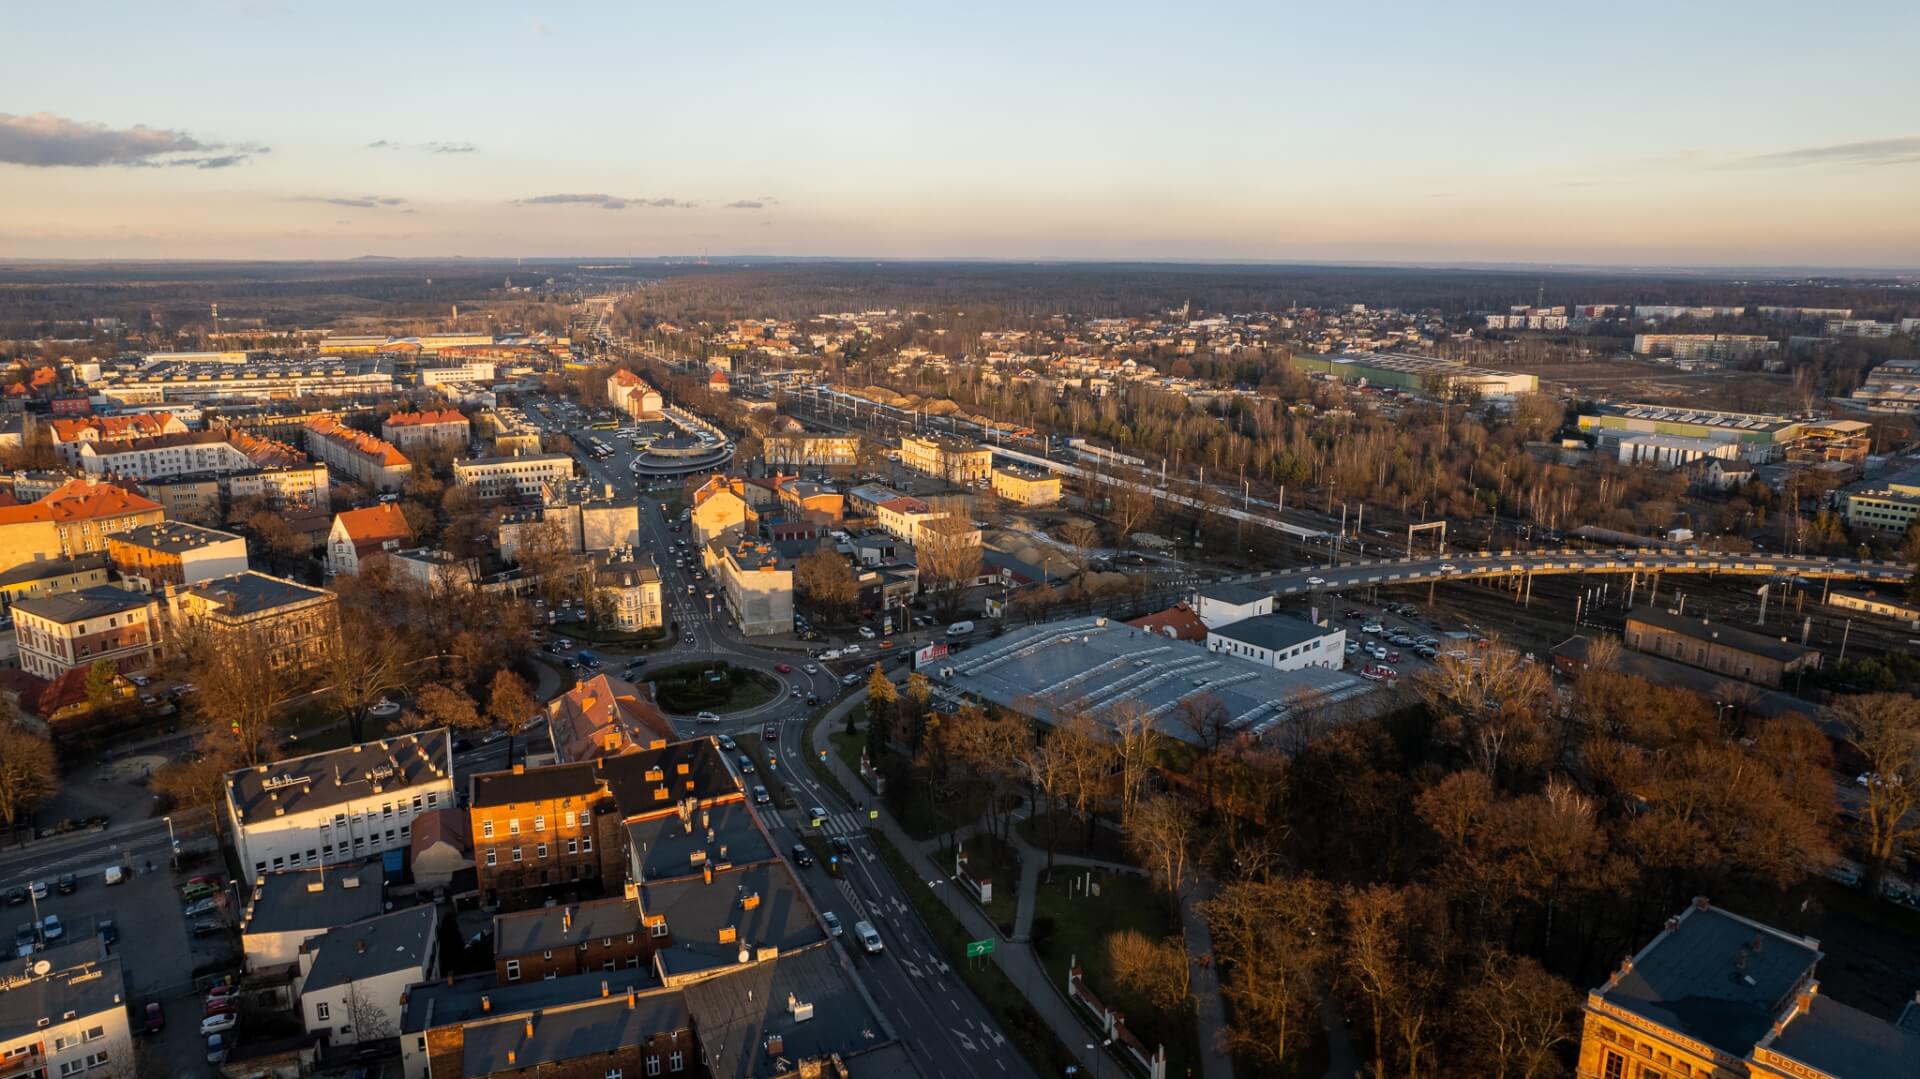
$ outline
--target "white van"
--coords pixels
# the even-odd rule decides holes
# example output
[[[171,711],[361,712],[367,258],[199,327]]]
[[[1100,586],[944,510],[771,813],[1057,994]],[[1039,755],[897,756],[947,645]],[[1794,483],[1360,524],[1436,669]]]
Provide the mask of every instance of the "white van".
[[[106,868],[104,872],[104,885],[111,886],[121,884],[126,880],[126,867],[119,865],[113,865]]]
[[[883,951],[884,945],[875,927],[868,921],[863,920],[856,922],[854,929],[856,936],[867,954],[877,954]]]
[[[975,627],[973,621],[961,621],[949,625],[946,632],[949,637],[959,637],[972,633]]]

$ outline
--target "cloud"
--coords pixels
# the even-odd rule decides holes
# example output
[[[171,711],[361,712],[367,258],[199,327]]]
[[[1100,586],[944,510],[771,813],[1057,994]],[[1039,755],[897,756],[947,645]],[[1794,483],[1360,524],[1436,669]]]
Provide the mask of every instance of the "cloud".
[[[724,209],[762,209],[766,204],[764,200],[751,200],[743,199],[725,204]]]
[[[0,112],[0,163],[39,167],[186,167],[213,169],[234,166],[268,150],[264,146],[206,143],[180,131],[136,125],[121,130],[73,120],[43,112],[24,116]]]
[[[370,142],[366,148],[397,151],[421,152],[435,154],[457,154],[474,153],[478,148],[470,142],[453,142],[433,141],[410,143],[382,139]]]
[[[372,209],[401,206],[409,201],[402,197],[368,195],[357,197],[337,197],[305,196],[299,197],[297,201],[317,202],[342,207]]]
[[[1803,148],[1747,157],[1729,164],[1730,168],[1776,168],[1828,164],[1880,166],[1900,165],[1920,163],[1920,136],[1907,136]]]
[[[554,32],[553,28],[537,17],[530,18],[530,29],[532,33],[538,36],[551,36]]]
[[[513,205],[529,206],[544,205],[586,205],[608,210],[621,210],[630,207],[690,209],[696,207],[697,203],[669,198],[637,198],[614,196],[602,193],[559,193],[514,200]]]

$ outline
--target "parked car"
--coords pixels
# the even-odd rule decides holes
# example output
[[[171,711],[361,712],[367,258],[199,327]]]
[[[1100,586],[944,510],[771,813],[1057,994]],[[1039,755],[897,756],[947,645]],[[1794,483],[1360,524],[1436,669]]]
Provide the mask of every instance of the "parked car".
[[[191,882],[181,888],[182,900],[186,902],[195,902],[211,896],[218,890],[216,886],[208,883]]]
[[[812,663],[808,663],[804,667],[805,672],[811,675],[818,673],[818,669],[816,665]]]
[[[157,1033],[165,1027],[165,1014],[162,1004],[156,1000],[146,1002],[144,1009],[143,1028],[147,1033]]]
[[[824,911],[822,915],[822,919],[831,937],[840,938],[843,933],[842,926],[837,914],[831,911]]]
[[[97,933],[104,944],[113,945],[119,940],[119,934],[115,922],[111,919],[100,919],[96,927]]]
[[[15,941],[15,956],[21,958],[29,956],[40,949],[42,945],[39,935],[37,923],[29,921],[21,924],[17,927]]]
[[[6,890],[5,901],[8,906],[22,905],[28,903],[28,890],[24,887],[17,886]]]
[[[209,1033],[203,1023],[202,1033],[207,1034],[205,1059],[210,1064],[217,1066],[226,1063],[229,1047],[223,1032],[231,1029],[234,1024],[230,1023],[219,1031]]]
[[[212,935],[224,931],[227,927],[227,923],[220,918],[208,916],[197,919],[191,924],[191,932],[195,935]]]
[[[188,905],[185,909],[184,915],[189,918],[211,914],[216,910],[218,903],[217,896],[208,895]]]
[[[48,888],[45,881],[35,880],[29,886],[33,899],[42,900],[47,898],[48,894]]]
[[[77,888],[77,881],[75,875],[71,873],[61,874],[57,880],[56,885],[57,892],[62,895],[73,894]]]
[[[762,731],[762,735],[763,741],[771,742],[779,740],[779,729],[778,724],[763,724]]]
[[[866,640],[871,640],[875,639],[877,635],[874,630],[869,627],[863,626],[858,628],[859,635]]]
[[[48,914],[41,919],[41,932],[43,939],[49,943],[59,940],[64,937],[64,928],[57,914]]]
[[[800,844],[795,844],[790,851],[791,858],[798,867],[810,867],[814,865],[814,860],[808,848]]]

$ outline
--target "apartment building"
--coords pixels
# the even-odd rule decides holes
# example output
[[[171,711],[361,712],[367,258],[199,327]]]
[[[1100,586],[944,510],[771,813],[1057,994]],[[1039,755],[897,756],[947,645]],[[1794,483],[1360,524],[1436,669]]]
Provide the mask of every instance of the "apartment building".
[[[0,1074],[12,1079],[66,1079],[90,1073],[104,1079],[131,1074],[134,1050],[129,1019],[130,1005],[120,958],[109,954],[98,936],[70,934],[70,942],[40,951],[23,961],[9,960],[7,973],[0,980]]]
[[[598,594],[605,597],[611,607],[615,626],[625,632],[639,632],[664,627],[663,589],[658,568],[652,564],[633,561],[631,552],[626,552],[623,558],[596,560],[595,587]]]
[[[768,543],[728,532],[708,541],[703,548],[703,562],[721,586],[741,633],[747,636],[786,634],[792,632],[793,606],[793,561]]]
[[[684,804],[694,808],[743,799],[741,788],[710,740],[698,739],[571,763],[477,774],[469,779],[469,813],[482,901],[513,909],[537,904],[545,888],[563,884],[590,895],[624,879],[627,855],[626,824],[677,813]]]
[[[993,468],[991,483],[994,494],[1008,501],[1022,506],[1042,506],[1056,504],[1061,498],[1061,482],[1058,474],[1042,469],[1026,466],[1012,465]]]
[[[656,980],[643,969],[501,983],[494,974],[484,973],[414,986],[409,990],[400,1026],[403,1079],[483,1079],[495,1075],[520,1079],[541,1076],[640,1079],[661,1076],[717,1074],[704,1067],[683,993],[659,989]],[[788,1071],[784,1063],[764,1058],[765,1075]]]
[[[72,669],[108,660],[121,673],[142,671],[152,666],[161,640],[153,597],[107,585],[17,600],[11,607],[21,670],[51,682]]]
[[[232,362],[177,358],[158,353],[135,370],[109,374],[93,387],[99,395],[126,404],[148,404],[226,400],[295,399],[316,396],[374,397],[395,390],[391,358],[325,356],[309,359],[241,356]]]
[[[884,531],[902,540],[913,542],[922,523],[948,517],[947,511],[936,511],[920,499],[904,495],[898,495],[874,506],[875,520]]]
[[[384,911],[384,887],[371,867],[324,872],[318,868],[254,874],[239,923],[243,951],[248,969],[256,974],[268,968],[297,962],[301,944],[335,926],[375,917]]]
[[[1576,1079],[1645,1079],[1689,1076],[1713,1079],[1870,1079],[1913,1074],[1920,1059],[1920,1005],[1909,1002],[1894,1022],[1865,1012],[1823,994],[1816,967],[1825,956],[1818,940],[1788,933],[1718,907],[1700,896],[1585,998]]]
[[[294,984],[306,1032],[332,1047],[389,1040],[399,1028],[408,987],[439,977],[438,927],[440,910],[430,903],[335,926],[303,943],[297,955],[298,971]]]
[[[828,525],[839,523],[845,516],[845,496],[834,489],[817,482],[802,480],[795,476],[782,476],[776,480],[775,489],[781,514],[791,521]]]
[[[645,930],[635,902],[622,895],[580,902],[499,914],[493,918],[493,948],[496,980],[502,985],[575,976],[587,973],[610,974],[625,970],[650,969],[654,943]]]
[[[163,591],[167,586],[188,585],[243,572],[249,567],[246,540],[239,535],[175,520],[137,528],[109,537],[107,554],[114,568],[131,588],[149,592]]]
[[[465,460],[456,460],[453,466],[455,485],[473,490],[482,501],[529,500],[540,497],[542,487],[548,485],[565,485],[573,476],[573,459],[566,454],[536,454],[515,457]]]
[[[453,806],[452,739],[446,727],[430,731],[410,733],[234,771],[225,778],[224,804],[239,862],[254,874],[355,862],[409,845],[412,821],[424,811]]]
[[[167,411],[116,416],[95,416],[54,419],[45,424],[54,449],[70,467],[80,467],[82,449],[88,447],[99,449],[123,445],[134,441],[188,433],[189,428],[184,421]]]
[[[78,555],[105,551],[109,536],[142,525],[155,524],[165,519],[161,505],[118,485],[78,477],[59,486],[36,501],[22,505],[0,507],[0,566],[12,566],[31,561],[70,558]]]
[[[677,737],[670,721],[653,700],[651,683],[636,684],[602,673],[581,682],[571,690],[553,699],[546,707],[549,737],[556,762],[568,763],[662,747]]]
[[[738,477],[714,476],[693,492],[689,519],[695,542],[704,545],[726,532],[750,530],[758,526],[759,514],[749,502],[748,485]]]
[[[404,452],[429,449],[463,452],[469,443],[471,429],[469,420],[455,408],[415,412],[395,412],[382,421],[381,437]]]
[[[1667,356],[1679,361],[1699,361],[1730,362],[1752,355],[1779,351],[1780,343],[1762,335],[1700,333],[1696,334],[1643,334],[1635,334],[1633,350],[1636,354],[1650,356]]]
[[[1846,491],[1844,518],[1850,527],[1874,530],[1883,533],[1904,534],[1920,513],[1920,469],[1908,469],[1873,483],[1859,485]]]
[[[458,363],[443,363],[418,368],[417,375],[421,386],[429,388],[462,385],[486,386],[496,379],[496,365],[493,361],[473,359]]]
[[[972,441],[941,435],[902,436],[900,448],[900,462],[910,470],[944,479],[951,483],[972,484],[986,483],[991,471],[991,450]]]
[[[664,401],[660,392],[632,371],[622,369],[614,372],[608,378],[606,384],[607,397],[611,406],[635,418],[644,419],[659,419],[664,410]]]
[[[263,642],[266,661],[278,669],[305,671],[324,665],[339,643],[339,597],[334,593],[254,571],[247,571],[166,590],[167,616],[175,632],[197,629],[228,640],[244,638]]]
[[[322,417],[308,420],[304,426],[307,451],[337,473],[380,492],[400,491],[411,477],[412,465],[400,450],[389,442],[346,426],[331,418]]]
[[[326,541],[326,562],[329,575],[357,574],[368,558],[379,552],[401,549],[413,541],[413,532],[398,504],[387,503],[344,511],[335,516]]]
[[[96,553],[71,558],[24,562],[0,571],[0,612],[5,612],[18,600],[107,585],[110,565],[106,554]]]

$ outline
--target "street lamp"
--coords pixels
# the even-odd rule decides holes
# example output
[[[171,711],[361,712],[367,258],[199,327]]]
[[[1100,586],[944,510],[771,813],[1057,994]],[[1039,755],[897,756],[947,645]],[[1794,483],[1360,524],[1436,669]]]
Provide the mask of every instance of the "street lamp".
[[[171,816],[162,817],[168,828],[171,854],[170,859],[172,867],[177,870],[179,863],[179,845],[175,833]]]

